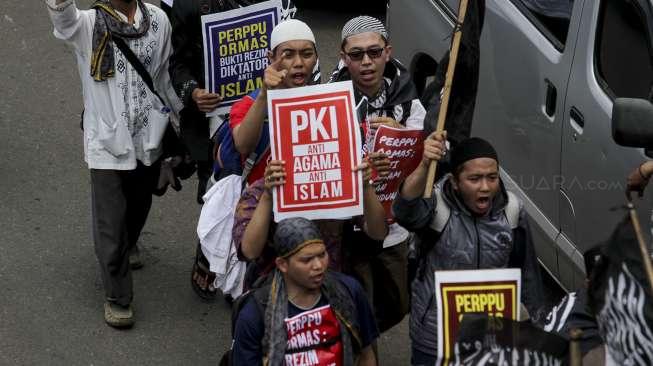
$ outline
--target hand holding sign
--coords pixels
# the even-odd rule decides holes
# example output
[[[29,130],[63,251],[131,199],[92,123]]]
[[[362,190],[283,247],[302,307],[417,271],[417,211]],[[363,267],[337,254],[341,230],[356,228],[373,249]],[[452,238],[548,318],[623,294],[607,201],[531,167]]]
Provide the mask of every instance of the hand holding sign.
[[[368,155],[361,164],[355,167],[353,171],[363,171],[363,183],[365,186],[373,184],[376,177],[384,177],[388,175],[390,170],[390,161],[386,155],[382,153],[375,152]]]
[[[220,95],[212,93],[205,89],[195,88],[191,95],[193,100],[196,104],[199,111],[207,113],[210,112],[217,108],[222,99]]]
[[[435,131],[424,140],[424,146],[422,162],[427,165],[432,161],[439,161],[445,156],[446,152],[446,131],[440,132]]]
[[[353,87],[351,81],[323,85],[273,90],[267,96],[272,159],[286,161],[284,169],[287,174],[284,179],[285,183],[281,186],[275,186],[273,190],[273,205],[275,221],[290,217],[302,216],[311,219],[339,219],[363,214],[362,186],[362,170],[371,170],[371,163],[361,164],[361,147],[360,130],[354,114]]]
[[[375,168],[378,175],[375,179],[377,196],[384,207],[386,211],[387,218],[392,221],[393,217],[391,210],[391,206],[396,196],[399,186],[410,173],[419,165],[422,158],[423,139],[422,134],[422,130],[407,128],[396,128],[380,125],[374,137],[372,147],[374,152],[368,155],[375,163]]]
[[[267,191],[272,191],[274,187],[281,186],[285,184],[286,174],[284,166],[285,166],[285,161],[279,160],[271,160],[268,164],[265,170],[264,176],[265,182],[265,187]]]
[[[366,158],[371,164],[373,170],[372,175],[369,179],[364,178],[364,183],[369,180],[370,184],[379,184],[379,179],[383,179],[389,176],[391,168],[391,162],[387,154],[380,152],[371,152]]]
[[[370,127],[374,133],[381,125],[383,125],[395,128],[404,128],[404,126],[402,125],[394,119],[390,117],[382,116],[378,116],[376,117],[372,117],[369,119],[370,125]]]
[[[266,68],[264,74],[264,82],[265,88],[269,90],[278,88],[283,82],[288,73],[288,70],[282,68],[281,64],[284,54],[279,59],[275,61]]]

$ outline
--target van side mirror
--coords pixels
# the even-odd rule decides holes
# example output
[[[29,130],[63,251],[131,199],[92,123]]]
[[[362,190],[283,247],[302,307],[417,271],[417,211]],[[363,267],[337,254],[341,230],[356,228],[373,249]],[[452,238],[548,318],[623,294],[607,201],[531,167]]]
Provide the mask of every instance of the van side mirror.
[[[614,103],[612,114],[612,135],[615,142],[622,146],[644,148],[653,148],[653,104],[645,99],[631,98],[617,98]]]

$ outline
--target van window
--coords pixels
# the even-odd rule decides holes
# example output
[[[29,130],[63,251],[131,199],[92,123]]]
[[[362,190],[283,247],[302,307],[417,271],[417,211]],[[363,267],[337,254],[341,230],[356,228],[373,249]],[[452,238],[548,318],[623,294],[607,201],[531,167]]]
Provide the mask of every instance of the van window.
[[[567,34],[569,29],[574,0],[511,0],[554,44],[559,49],[563,49],[567,38]]]
[[[646,6],[633,1],[633,2],[610,0],[602,0],[597,30],[597,38],[595,50],[595,62],[598,76],[607,92],[613,97],[620,97],[641,98],[653,100],[653,47],[651,42],[650,19],[647,23],[646,12],[638,6]]]

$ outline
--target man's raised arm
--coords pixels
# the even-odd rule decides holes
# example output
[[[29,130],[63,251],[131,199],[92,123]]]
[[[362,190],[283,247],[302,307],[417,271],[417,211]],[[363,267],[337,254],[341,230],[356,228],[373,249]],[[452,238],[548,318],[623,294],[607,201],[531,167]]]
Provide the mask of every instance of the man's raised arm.
[[[88,50],[90,58],[90,46],[92,31],[92,24],[88,11],[79,11],[75,4],[74,0],[46,0],[45,2],[48,7],[50,18],[55,29],[54,34],[56,38],[69,42],[75,46],[78,51],[83,50]]]

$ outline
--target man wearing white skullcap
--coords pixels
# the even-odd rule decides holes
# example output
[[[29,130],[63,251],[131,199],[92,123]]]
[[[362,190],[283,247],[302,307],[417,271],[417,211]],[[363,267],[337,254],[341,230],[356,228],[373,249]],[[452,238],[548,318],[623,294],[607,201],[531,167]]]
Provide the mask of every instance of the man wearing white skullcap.
[[[271,37],[270,46],[272,50],[282,43],[287,41],[300,40],[306,40],[315,44],[315,39],[313,33],[306,23],[295,19],[290,19],[279,24],[274,28]]]
[[[256,148],[261,138],[270,139],[266,134],[267,128],[264,124],[267,118],[267,90],[272,89],[279,89],[306,86],[311,80],[311,76],[317,61],[317,54],[314,34],[305,22],[293,19],[279,23],[273,30],[270,41],[271,49],[268,54],[270,64],[266,69],[264,74],[263,87],[240,100],[232,106],[229,123],[232,129],[235,147],[243,157],[248,157]],[[250,183],[262,178],[269,156],[269,149],[265,156],[259,157],[248,178]]]

